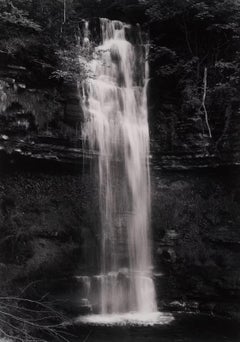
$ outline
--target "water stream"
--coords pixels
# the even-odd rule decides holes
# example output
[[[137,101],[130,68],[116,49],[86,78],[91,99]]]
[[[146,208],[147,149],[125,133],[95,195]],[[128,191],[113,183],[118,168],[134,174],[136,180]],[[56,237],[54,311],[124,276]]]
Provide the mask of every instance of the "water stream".
[[[94,57],[90,64],[92,75],[83,83],[83,108],[85,120],[83,128],[83,136],[90,149],[99,151],[98,165],[99,198],[101,222],[99,223],[101,232],[101,269],[99,275],[87,279],[86,283],[88,296],[93,297],[97,293],[99,311],[102,315],[133,312],[143,314],[149,314],[157,311],[152,271],[150,232],[150,188],[149,157],[149,135],[147,101],[148,63],[146,59],[147,52],[147,45],[143,44],[140,28],[135,29],[135,37],[131,37],[131,26],[119,21],[113,21],[106,19],[100,19],[102,43],[95,50]],[[84,43],[88,44],[89,36],[88,23],[86,21]]]

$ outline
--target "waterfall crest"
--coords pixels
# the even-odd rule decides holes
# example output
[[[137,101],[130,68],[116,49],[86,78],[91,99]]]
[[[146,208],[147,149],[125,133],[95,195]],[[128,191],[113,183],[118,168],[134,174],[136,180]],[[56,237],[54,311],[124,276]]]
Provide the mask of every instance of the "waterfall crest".
[[[85,120],[82,131],[83,137],[91,149],[98,150],[99,197],[101,220],[100,224],[101,234],[101,262],[99,311],[103,314],[109,314],[123,312],[151,313],[157,310],[155,296],[155,290],[152,275],[151,249],[149,236],[150,218],[150,196],[149,153],[149,134],[147,104],[148,61],[146,61],[147,47],[141,41],[141,33],[138,29],[138,44],[134,44],[126,38],[131,30],[131,26],[119,21],[113,21],[106,19],[100,19],[101,27],[102,44],[95,49],[95,56],[90,64],[93,77],[89,77],[83,84],[83,110]],[[84,42],[87,43],[89,38],[88,24],[86,22]]]

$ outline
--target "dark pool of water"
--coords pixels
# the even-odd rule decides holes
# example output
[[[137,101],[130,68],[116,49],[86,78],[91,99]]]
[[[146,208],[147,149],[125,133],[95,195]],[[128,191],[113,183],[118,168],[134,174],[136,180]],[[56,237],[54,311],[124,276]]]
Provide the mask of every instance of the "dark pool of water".
[[[132,341],[143,342],[224,342],[240,342],[240,322],[207,315],[191,314],[179,314],[177,313],[173,315],[175,319],[170,324],[150,326],[108,326],[84,325],[80,324],[70,328],[69,331],[75,336],[71,338],[71,342],[128,342]]]

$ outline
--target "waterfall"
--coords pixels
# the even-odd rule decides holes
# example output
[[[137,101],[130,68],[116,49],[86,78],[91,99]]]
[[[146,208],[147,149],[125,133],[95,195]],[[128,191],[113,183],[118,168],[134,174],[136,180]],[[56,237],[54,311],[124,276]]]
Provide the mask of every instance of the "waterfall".
[[[98,151],[98,166],[99,200],[101,219],[100,225],[101,233],[101,260],[99,300],[99,310],[101,314],[108,314],[129,312],[150,313],[157,310],[152,272],[151,248],[149,235],[150,223],[150,185],[149,162],[149,135],[147,103],[148,64],[146,60],[147,46],[142,43],[140,28],[135,33],[135,38],[131,39],[131,26],[119,21],[113,21],[106,19],[100,19],[102,44],[95,48],[94,57],[90,64],[92,75],[82,85],[83,110],[85,120],[82,131],[83,137],[90,149]],[[88,23],[86,21],[84,43],[88,44],[89,38]],[[132,43],[134,39],[138,42]]]

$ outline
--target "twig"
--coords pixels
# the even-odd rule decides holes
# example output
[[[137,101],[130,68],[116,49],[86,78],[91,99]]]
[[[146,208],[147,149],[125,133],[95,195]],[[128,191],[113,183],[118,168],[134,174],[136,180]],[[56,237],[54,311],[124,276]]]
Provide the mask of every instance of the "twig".
[[[17,331],[21,334],[23,333],[22,329],[18,328],[14,325],[13,325],[10,323],[2,319],[0,319],[0,323],[1,322],[5,325],[7,325],[13,329],[13,330]],[[24,335],[30,339],[24,339],[26,342],[26,340],[28,341],[32,341],[34,340],[35,342],[39,341],[37,342],[44,342],[44,340],[36,338],[33,338],[30,334],[25,331],[24,330]],[[24,340],[19,337],[12,337],[12,339],[18,339],[22,341]],[[5,334],[7,333],[5,332],[4,332]],[[3,333],[3,330],[2,331]]]
[[[35,280],[37,281],[33,281],[26,286],[21,292],[21,294],[22,294],[33,285],[40,282],[39,280]]]
[[[14,297],[8,296],[10,297],[0,297],[0,301],[4,300],[8,301],[11,300],[19,302],[24,302],[33,304],[38,305],[46,309],[51,312],[55,313],[57,317],[62,318],[60,319],[65,318],[60,313],[47,305],[41,302],[24,298]]]
[[[11,340],[16,340],[22,342],[26,342],[24,340],[18,337],[13,336],[8,334],[2,329],[0,327],[0,332],[6,337]]]
[[[232,113],[232,109],[231,105],[228,105],[225,112],[225,120],[224,127],[222,133],[216,143],[216,147],[218,147],[218,146],[222,140],[224,136],[229,128],[231,120]]]
[[[13,309],[16,309],[16,311],[32,313],[40,312],[38,310],[34,309],[24,308],[26,307],[20,306],[9,304],[5,304],[1,303],[0,306],[1,307]],[[52,311],[48,310],[41,310],[41,313],[49,313],[51,312],[52,314]]]
[[[64,0],[63,5],[64,6],[63,13],[63,24],[65,24],[66,20],[66,0]]]
[[[189,39],[189,36],[187,27],[186,22],[184,17],[183,20],[185,34],[185,37],[187,46],[191,55],[193,55],[193,53]]]
[[[93,329],[89,331],[89,332],[83,341],[83,342],[87,342],[89,338],[93,331]]]
[[[205,120],[207,127],[210,139],[211,138],[212,138],[211,128],[210,127],[208,119],[208,115],[205,103],[206,99],[207,91],[207,67],[205,67],[204,70],[203,87],[204,92],[203,93],[202,103],[200,109],[203,108],[204,113],[205,117]]]
[[[0,297],[0,321],[3,325],[12,329],[14,336],[10,336],[4,329],[0,329],[0,333],[6,337],[10,338],[14,341],[25,342],[43,342],[43,340],[39,338],[36,338],[28,333],[28,328],[44,332],[54,337],[55,339],[64,341],[65,342],[69,342],[67,336],[73,336],[66,332],[64,328],[62,323],[64,318],[59,312],[53,309],[44,303],[28,299],[15,297]],[[35,310],[18,306],[15,302],[25,304],[32,304],[40,306],[44,310],[40,310],[37,308]],[[43,322],[45,321],[47,322],[57,318],[60,323],[51,324]],[[42,316],[36,316],[34,319],[33,313],[36,313],[36,315],[43,314]],[[20,328],[22,326],[26,326],[26,329]],[[12,308],[15,312],[10,311]],[[12,320],[15,323],[11,323]]]

